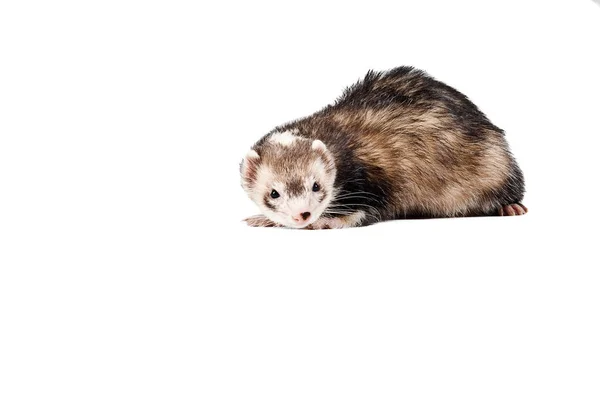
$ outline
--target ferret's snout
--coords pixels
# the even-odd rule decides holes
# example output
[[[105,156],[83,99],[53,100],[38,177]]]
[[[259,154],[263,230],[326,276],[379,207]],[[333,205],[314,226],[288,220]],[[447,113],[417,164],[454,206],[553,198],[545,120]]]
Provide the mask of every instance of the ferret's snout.
[[[310,212],[303,212],[298,215],[293,217],[294,221],[298,222],[302,222],[307,220],[310,218],[311,214]]]

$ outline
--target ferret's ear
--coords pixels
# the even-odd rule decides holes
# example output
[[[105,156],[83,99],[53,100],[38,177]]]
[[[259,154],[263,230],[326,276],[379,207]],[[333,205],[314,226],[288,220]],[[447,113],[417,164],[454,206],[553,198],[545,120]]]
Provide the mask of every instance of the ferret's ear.
[[[242,161],[240,167],[240,171],[243,181],[247,184],[252,183],[256,178],[260,157],[256,151],[251,148],[247,153],[245,157]]]
[[[322,141],[318,140],[314,140],[311,146],[314,151],[318,153],[325,164],[325,169],[329,172],[335,171],[335,163],[331,154],[327,149],[326,145]]]
[[[323,152],[327,150],[327,148],[325,144],[321,141],[317,139],[312,142],[312,149],[317,151],[321,151]]]

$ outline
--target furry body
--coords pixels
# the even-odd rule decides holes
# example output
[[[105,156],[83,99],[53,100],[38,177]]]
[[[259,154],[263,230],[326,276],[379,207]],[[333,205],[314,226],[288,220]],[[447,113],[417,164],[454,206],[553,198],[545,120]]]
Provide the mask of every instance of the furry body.
[[[301,176],[304,168],[322,156],[310,155],[310,144],[317,140],[323,144],[323,166],[332,163],[331,184],[322,190],[330,192],[328,202],[306,228],[330,228],[371,224],[378,221],[409,217],[443,217],[500,214],[514,214],[503,208],[507,207],[519,215],[527,211],[520,203],[524,194],[524,181],[522,173],[510,152],[503,131],[497,127],[463,94],[412,67],[400,67],[386,72],[369,72],[363,80],[348,88],[335,103],[310,116],[279,126],[259,140],[251,149],[257,156],[254,167],[257,171],[261,164],[269,165],[269,171],[279,171],[279,181],[292,182],[295,175]],[[253,192],[259,190],[248,174],[248,156],[242,163],[242,184],[252,198],[261,206]],[[306,159],[303,167],[289,168],[302,158]],[[270,225],[290,225],[273,218]],[[256,223],[250,225],[268,225]]]

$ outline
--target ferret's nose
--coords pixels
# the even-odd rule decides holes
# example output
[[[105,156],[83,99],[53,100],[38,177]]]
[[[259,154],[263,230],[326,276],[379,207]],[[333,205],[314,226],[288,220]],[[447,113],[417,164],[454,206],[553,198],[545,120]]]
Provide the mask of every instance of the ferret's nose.
[[[298,215],[293,217],[294,221],[299,222],[305,221],[309,219],[310,215],[311,215],[310,212],[303,212]]]

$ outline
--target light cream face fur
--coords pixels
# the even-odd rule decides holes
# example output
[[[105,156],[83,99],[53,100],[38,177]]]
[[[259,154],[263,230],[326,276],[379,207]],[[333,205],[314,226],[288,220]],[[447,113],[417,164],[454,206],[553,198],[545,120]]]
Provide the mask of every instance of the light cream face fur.
[[[288,131],[283,133],[275,133],[267,140],[248,152],[241,166],[242,186],[267,218],[280,225],[295,228],[303,228],[315,222],[328,206],[332,198],[336,172],[333,158],[322,141],[313,141],[296,135]],[[301,217],[302,213],[311,213],[307,219]]]

